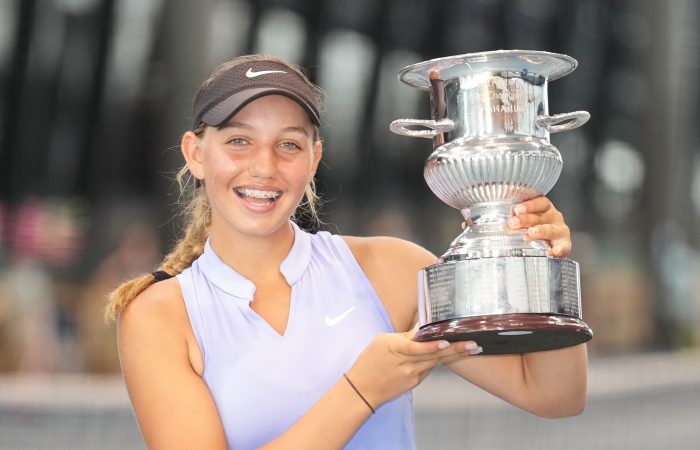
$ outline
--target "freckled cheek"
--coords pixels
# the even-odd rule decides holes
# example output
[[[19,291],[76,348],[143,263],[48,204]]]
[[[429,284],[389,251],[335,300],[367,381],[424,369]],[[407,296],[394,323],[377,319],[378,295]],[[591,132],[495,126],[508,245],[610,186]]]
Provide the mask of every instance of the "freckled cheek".
[[[299,186],[305,188],[306,184],[310,181],[311,177],[311,166],[308,164],[294,164],[289,167],[285,168],[282,172],[286,175],[285,177],[290,185]]]
[[[246,165],[241,161],[235,161],[223,156],[214,156],[208,159],[208,163],[205,168],[207,174],[206,179],[213,180],[228,180],[244,171]]]

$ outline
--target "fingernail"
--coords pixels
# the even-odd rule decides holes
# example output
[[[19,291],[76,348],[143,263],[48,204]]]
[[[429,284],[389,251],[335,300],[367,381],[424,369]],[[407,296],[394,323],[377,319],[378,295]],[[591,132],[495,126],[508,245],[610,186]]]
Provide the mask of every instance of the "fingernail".
[[[540,234],[540,231],[538,227],[529,227],[527,233],[532,236],[536,236]]]
[[[480,346],[479,346],[471,353],[474,355],[478,354],[483,352],[483,348]]]
[[[468,341],[470,342],[466,342],[464,345],[465,350],[469,351],[473,351],[477,349],[478,347],[478,345],[473,341]]]
[[[450,345],[451,344],[447,341],[446,341],[442,340],[444,341],[439,341],[438,346],[439,349],[444,349],[449,347]]]
[[[513,211],[515,215],[519,215],[525,213],[526,211],[526,207],[522,205],[518,205],[513,208]]]
[[[520,228],[520,222],[519,218],[515,217],[511,217],[510,219],[509,217],[508,223],[511,228]]]

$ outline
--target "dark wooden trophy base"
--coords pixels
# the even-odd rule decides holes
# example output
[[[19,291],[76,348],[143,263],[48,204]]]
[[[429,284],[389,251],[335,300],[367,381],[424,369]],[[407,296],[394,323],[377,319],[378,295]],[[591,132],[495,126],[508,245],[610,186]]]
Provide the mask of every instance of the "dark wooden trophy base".
[[[517,313],[458,318],[427,324],[419,329],[414,339],[421,342],[436,340],[458,341],[475,340],[483,349],[483,355],[516,354],[565,348],[589,341],[592,337],[592,330],[581,320],[571,316],[551,314]]]

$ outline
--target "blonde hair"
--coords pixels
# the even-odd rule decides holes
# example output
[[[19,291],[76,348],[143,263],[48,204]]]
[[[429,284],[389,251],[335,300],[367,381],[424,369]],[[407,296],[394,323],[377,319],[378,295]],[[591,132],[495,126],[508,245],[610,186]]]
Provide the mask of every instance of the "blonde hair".
[[[187,198],[182,211],[186,225],[183,235],[176,243],[173,249],[155,270],[165,272],[173,277],[189,267],[203,252],[205,243],[209,235],[212,217],[210,204],[204,188],[197,188],[187,167],[183,166],[177,174],[177,181],[183,198]],[[148,273],[125,282],[109,294],[104,316],[107,322],[115,321],[130,302],[157,281],[154,275]],[[202,84],[198,91],[198,96],[214,81],[225,72],[237,65],[254,61],[274,61],[284,64],[296,72],[308,83],[320,104],[322,100],[322,91],[310,81],[302,69],[277,57],[268,55],[245,55],[233,59],[218,66]],[[315,189],[315,183],[312,179],[305,189],[304,199],[297,209],[296,215],[300,209],[306,209],[311,220],[317,224],[321,223],[318,214],[319,199]],[[201,123],[193,132],[200,137],[209,125]],[[318,127],[314,126],[313,142],[321,140]]]

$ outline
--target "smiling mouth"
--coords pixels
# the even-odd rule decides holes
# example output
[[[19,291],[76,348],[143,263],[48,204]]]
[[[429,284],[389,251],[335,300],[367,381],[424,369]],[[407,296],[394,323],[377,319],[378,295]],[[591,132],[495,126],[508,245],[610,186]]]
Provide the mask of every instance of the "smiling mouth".
[[[268,205],[273,203],[281,197],[282,193],[278,191],[261,190],[246,188],[235,188],[234,190],[239,197],[256,205],[263,206]]]

